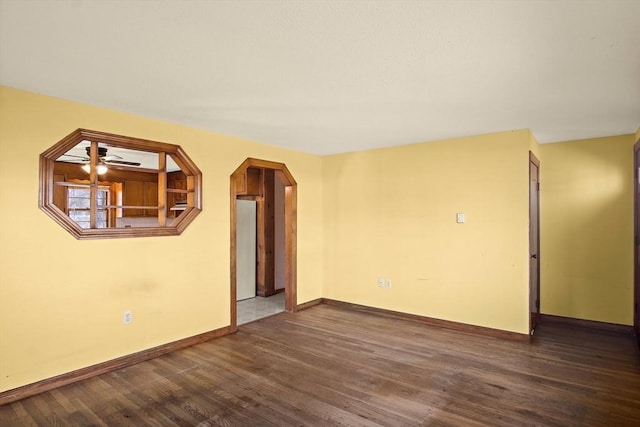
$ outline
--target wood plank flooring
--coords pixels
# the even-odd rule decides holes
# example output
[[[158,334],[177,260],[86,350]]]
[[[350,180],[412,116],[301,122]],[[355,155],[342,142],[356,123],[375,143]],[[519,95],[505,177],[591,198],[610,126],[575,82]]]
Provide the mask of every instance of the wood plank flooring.
[[[618,333],[586,330],[570,326],[541,324],[533,343],[514,342],[464,333],[322,304],[295,314],[284,313],[241,326],[239,332],[135,365],[0,407],[0,426],[9,426],[271,426],[592,426],[640,426],[640,356],[633,337]]]

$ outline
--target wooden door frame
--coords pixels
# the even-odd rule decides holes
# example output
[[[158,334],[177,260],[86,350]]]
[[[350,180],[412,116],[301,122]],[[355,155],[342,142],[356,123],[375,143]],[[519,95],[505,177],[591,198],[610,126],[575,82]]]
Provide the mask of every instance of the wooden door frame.
[[[640,213],[638,209],[638,205],[639,176],[638,169],[640,165],[638,161],[638,151],[640,151],[640,138],[634,145],[634,174],[634,184],[633,188],[634,194],[633,198],[634,210],[634,262],[634,297],[632,306],[634,321],[634,330],[639,348],[640,346],[640,267],[638,261],[639,257],[638,248],[638,243],[640,238],[639,234],[640,230],[639,229]]]
[[[252,158],[247,158],[232,174],[230,178],[230,227],[231,231],[230,242],[230,304],[231,328],[233,332],[237,330],[237,285],[236,268],[237,264],[236,251],[237,215],[236,200],[238,196],[238,187],[237,183],[245,175],[248,168],[253,168],[274,170],[276,175],[285,186],[285,221],[285,311],[295,313],[297,300],[297,183],[285,164]]]
[[[536,166],[538,170],[538,187],[536,196],[537,200],[536,206],[537,210],[536,214],[537,222],[537,234],[536,239],[537,255],[536,253],[537,261],[536,265],[537,267],[537,282],[535,285],[531,283],[531,275],[529,275],[529,303],[528,307],[529,315],[529,330],[530,334],[534,330],[535,326],[539,321],[540,311],[540,240],[540,199],[539,195],[540,171],[540,161],[530,150],[529,155],[529,172],[528,176],[529,198],[529,219],[530,221],[532,211],[531,210],[531,166],[532,164]],[[537,312],[536,322],[533,321],[533,317],[531,313],[532,302],[535,305]],[[531,301],[532,290],[532,286],[536,286],[536,291],[537,301]],[[530,236],[529,249],[531,246],[531,234]],[[531,261],[529,258],[529,269],[530,265]],[[531,253],[529,253],[529,257],[531,257]]]

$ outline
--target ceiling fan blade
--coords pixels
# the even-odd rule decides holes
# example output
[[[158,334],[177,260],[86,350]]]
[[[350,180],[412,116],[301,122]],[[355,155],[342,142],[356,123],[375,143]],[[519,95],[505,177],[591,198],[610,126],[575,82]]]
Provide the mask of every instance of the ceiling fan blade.
[[[70,157],[74,158],[81,159],[84,161],[89,161],[90,159],[86,157],[74,155],[68,154],[63,154],[59,157]]]
[[[109,155],[101,158],[102,160],[107,161],[117,160],[121,160],[123,159],[121,156],[115,155]]]
[[[119,160],[106,160],[105,158],[105,163],[108,164],[114,164],[132,166],[139,166],[142,164],[138,162],[134,162]]]

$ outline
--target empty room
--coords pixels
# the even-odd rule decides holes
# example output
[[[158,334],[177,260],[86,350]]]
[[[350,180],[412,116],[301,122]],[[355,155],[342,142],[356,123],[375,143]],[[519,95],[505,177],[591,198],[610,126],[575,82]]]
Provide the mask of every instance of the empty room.
[[[640,2],[634,0],[474,1],[148,0],[0,0],[0,425],[5,426],[639,426],[640,419]]]

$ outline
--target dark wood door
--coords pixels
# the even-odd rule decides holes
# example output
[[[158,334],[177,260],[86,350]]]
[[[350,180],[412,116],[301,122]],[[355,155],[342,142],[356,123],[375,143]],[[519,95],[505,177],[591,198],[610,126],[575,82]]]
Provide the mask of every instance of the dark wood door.
[[[275,177],[275,171],[271,169],[264,169],[262,176],[262,197],[258,199],[257,206],[257,272],[256,276],[257,294],[262,297],[267,297],[276,293],[275,288],[275,187],[274,183]]]
[[[640,345],[640,235],[640,172],[640,140],[634,145],[634,299],[633,303],[634,315],[634,328],[639,347]]]
[[[530,152],[529,176],[529,231],[530,267],[529,265],[530,277],[529,285],[530,289],[530,299],[529,303],[530,315],[530,333],[533,334],[538,321],[540,310],[540,270],[539,265],[540,259],[539,240],[539,177],[540,161]]]

